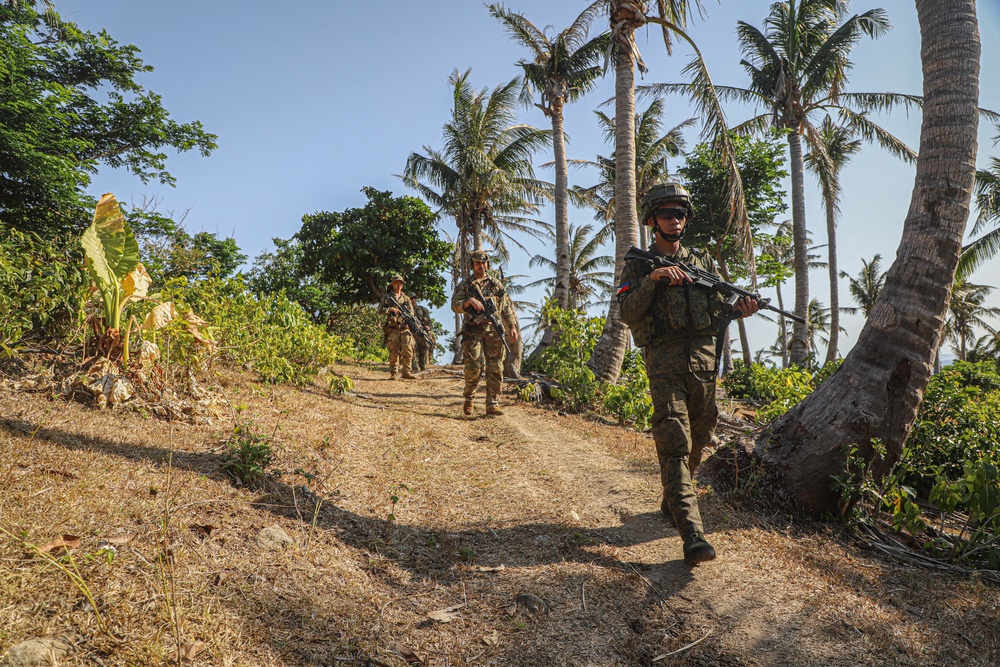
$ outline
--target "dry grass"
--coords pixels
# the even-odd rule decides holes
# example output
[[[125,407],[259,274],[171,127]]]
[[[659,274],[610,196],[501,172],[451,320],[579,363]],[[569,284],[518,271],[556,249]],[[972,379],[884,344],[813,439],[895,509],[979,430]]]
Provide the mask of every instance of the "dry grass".
[[[105,412],[35,394],[0,393],[0,525],[10,535],[0,535],[0,652],[29,637],[66,636],[76,645],[69,664],[90,665],[404,665],[406,654],[426,665],[595,666],[628,665],[991,665],[999,663],[997,589],[970,579],[888,561],[826,525],[793,523],[732,506],[706,486],[701,506],[720,559],[692,570],[681,563],[678,534],[659,517],[658,475],[650,440],[641,434],[508,401],[506,417],[461,418],[459,379],[433,371],[414,382],[389,382],[383,367],[343,366],[360,395],[332,398],[320,391],[258,385],[239,375],[219,376],[218,385],[264,435],[275,434],[275,469],[286,472],[260,489],[237,488],[220,470],[231,422],[197,426],[162,422],[133,411]],[[93,609],[63,570],[29,553],[25,543],[42,544],[61,535],[81,536],[73,557],[108,629],[102,630]],[[276,524],[295,542],[282,551],[268,551],[256,542],[259,531]],[[538,596],[550,606],[548,614],[534,615],[512,605],[522,592]],[[427,613],[461,606],[448,624],[430,619]],[[191,662],[177,655],[199,651]]]

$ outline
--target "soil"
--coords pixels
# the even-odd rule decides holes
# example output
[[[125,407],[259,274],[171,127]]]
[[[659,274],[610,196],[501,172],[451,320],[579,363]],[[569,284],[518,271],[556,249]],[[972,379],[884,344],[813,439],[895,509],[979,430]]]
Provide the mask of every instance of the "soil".
[[[699,478],[700,508],[718,559],[693,568],[683,564],[678,533],[659,512],[660,487],[653,443],[646,433],[505,397],[503,416],[485,417],[482,396],[471,419],[462,415],[459,369],[432,368],[414,380],[391,381],[384,365],[348,364],[334,369],[354,382],[352,393],[328,396],[322,383],[304,389],[256,384],[246,374],[216,373],[210,382],[232,405],[232,416],[199,425],[160,421],[138,409],[104,411],[47,395],[0,390],[0,654],[27,638],[60,636],[75,646],[64,664],[95,665],[453,665],[558,666],[679,665],[1000,665],[1000,595],[980,579],[891,561],[857,540],[841,525],[761,513]],[[275,454],[263,486],[241,486],[223,468],[234,423],[270,442]],[[63,535],[78,536],[81,544],[55,565],[30,549]],[[726,401],[722,440],[751,428]],[[263,541],[260,532],[276,526],[292,539],[287,547]]]

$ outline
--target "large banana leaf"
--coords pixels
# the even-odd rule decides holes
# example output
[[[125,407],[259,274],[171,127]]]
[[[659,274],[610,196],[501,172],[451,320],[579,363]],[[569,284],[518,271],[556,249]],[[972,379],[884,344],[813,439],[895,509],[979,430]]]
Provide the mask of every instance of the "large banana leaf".
[[[81,244],[85,252],[85,265],[101,293],[105,306],[105,327],[119,329],[120,308],[122,304],[123,288],[121,281],[139,265],[139,251],[138,244],[128,224],[124,218],[113,194],[107,192],[99,201],[92,224],[82,235]]]

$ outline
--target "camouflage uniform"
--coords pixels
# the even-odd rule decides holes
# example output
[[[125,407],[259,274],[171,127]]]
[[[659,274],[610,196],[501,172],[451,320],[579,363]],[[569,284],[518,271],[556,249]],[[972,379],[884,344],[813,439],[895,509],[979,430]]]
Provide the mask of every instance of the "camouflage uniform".
[[[500,335],[489,322],[476,323],[477,311],[464,311],[462,305],[469,298],[480,298],[474,287],[474,282],[479,288],[484,298],[495,303],[502,326],[508,331],[513,328],[516,317],[513,306],[500,281],[488,274],[480,281],[476,281],[472,275],[457,287],[451,302],[452,312],[463,313],[462,341],[465,364],[464,374],[465,380],[463,395],[468,404],[474,399],[484,365],[486,370],[486,409],[497,408],[502,388],[504,348]]]
[[[636,346],[645,348],[645,358],[653,405],[652,432],[656,444],[666,505],[682,537],[687,538],[704,533],[691,475],[700,462],[703,448],[711,442],[718,419],[715,395],[717,370],[715,341],[723,321],[719,316],[727,307],[721,296],[689,285],[673,285],[648,278],[654,264],[643,260],[630,260],[623,268],[618,296],[622,321],[630,326]],[[717,273],[710,257],[681,246],[678,252],[667,258]],[[649,250],[657,252],[655,244]]]
[[[425,370],[427,366],[432,362],[433,354],[433,346],[435,342],[434,336],[432,330],[432,323],[429,309],[422,305],[415,305],[414,310],[415,316],[418,322],[422,324],[431,342],[430,346],[422,336],[415,336],[415,352],[413,362],[413,370]]]
[[[386,294],[379,306],[379,312],[388,316],[383,326],[386,336],[386,346],[389,352],[389,369],[391,377],[395,378],[397,373],[397,365],[402,371],[404,377],[409,377],[413,359],[413,337],[402,316],[397,313],[389,314],[388,309],[394,306],[390,302],[390,295],[395,297],[400,306],[412,313],[412,305],[410,299],[403,292],[398,296],[393,295],[391,291]]]

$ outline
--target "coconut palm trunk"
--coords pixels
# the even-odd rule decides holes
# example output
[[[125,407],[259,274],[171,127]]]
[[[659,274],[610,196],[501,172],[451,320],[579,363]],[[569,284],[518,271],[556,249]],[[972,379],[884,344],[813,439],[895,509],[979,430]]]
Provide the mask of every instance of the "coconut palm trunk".
[[[804,181],[804,159],[800,136],[794,132],[790,132],[787,138],[790,151],[790,160],[792,199],[793,238],[795,286],[794,313],[807,321],[809,316],[808,235],[805,210]],[[809,353],[809,342],[808,323],[794,322],[792,329],[792,334],[789,346],[789,361],[794,364],[803,364]]]
[[[837,204],[828,195],[826,201],[828,267],[830,282],[830,327],[828,348],[825,363],[831,363],[838,358],[839,335],[840,329],[839,316],[840,312],[839,299],[839,272],[837,262],[836,218]]]
[[[555,208],[556,254],[556,278],[553,296],[559,307],[564,309],[568,307],[570,275],[568,190],[568,167],[565,144],[563,107],[561,99],[557,98],[552,102],[552,134],[555,165]]]
[[[615,171],[615,221],[616,243],[614,285],[619,284],[625,254],[637,241],[638,216],[636,209],[635,142],[635,110],[633,34],[636,28],[644,23],[644,10],[628,0],[612,2],[611,19],[616,52],[615,160],[618,167]],[[629,342],[629,329],[621,320],[617,298],[612,294],[602,334],[587,364],[598,380],[612,382],[617,381]]]
[[[974,0],[916,0],[921,35],[924,90],[924,106],[914,188],[895,262],[889,270],[885,284],[855,345],[840,369],[808,397],[755,438],[753,453],[797,507],[817,514],[838,510],[838,496],[831,488],[831,476],[844,470],[846,448],[856,443],[860,457],[872,462],[875,475],[883,475],[898,459],[922,401],[944,326],[970,204],[975,172],[980,44]],[[873,459],[872,439],[880,439],[888,451],[885,460]]]

